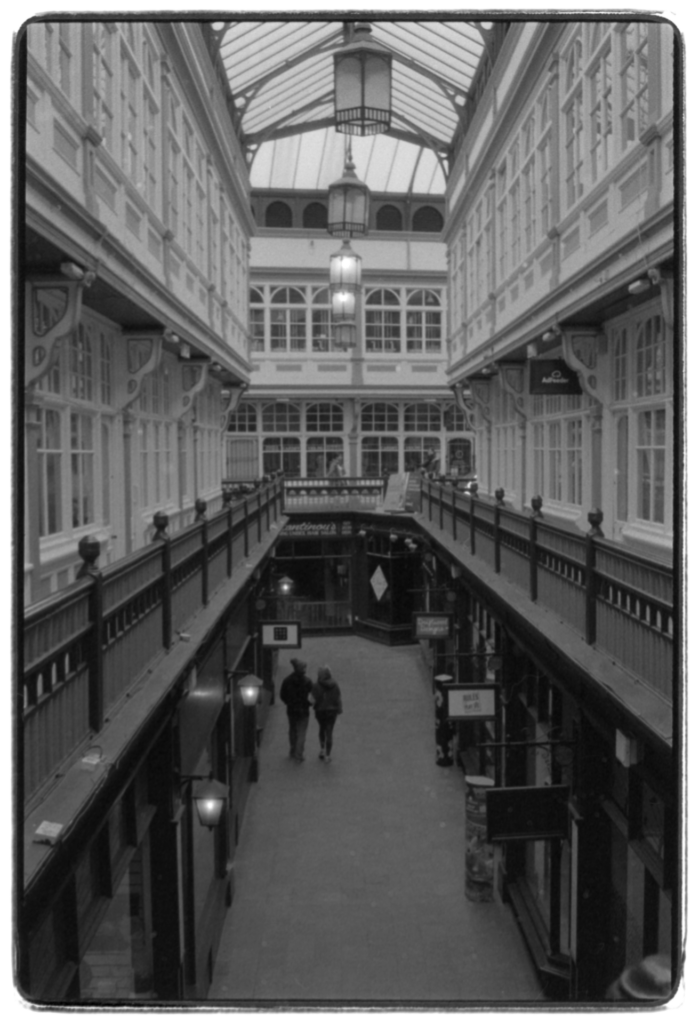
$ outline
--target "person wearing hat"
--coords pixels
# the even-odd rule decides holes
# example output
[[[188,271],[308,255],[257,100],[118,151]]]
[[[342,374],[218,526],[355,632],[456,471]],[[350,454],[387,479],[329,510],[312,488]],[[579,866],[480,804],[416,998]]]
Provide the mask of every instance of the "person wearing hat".
[[[302,659],[292,658],[293,672],[283,680],[280,690],[280,699],[286,705],[289,729],[290,757],[299,763],[304,760],[305,739],[309,721],[310,709],[309,697],[312,689],[312,681],[306,674],[306,664]]]
[[[672,993],[672,978],[670,957],[663,954],[654,954],[625,969],[610,986],[606,994],[606,999],[616,1001],[643,1002],[667,1000]]]

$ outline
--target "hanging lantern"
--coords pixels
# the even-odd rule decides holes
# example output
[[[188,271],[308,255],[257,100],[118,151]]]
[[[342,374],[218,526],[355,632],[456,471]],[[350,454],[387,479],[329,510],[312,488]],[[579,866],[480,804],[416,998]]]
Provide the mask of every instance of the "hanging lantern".
[[[357,340],[356,322],[348,320],[343,320],[333,324],[333,342],[335,348],[344,351],[356,348]]]
[[[330,284],[332,292],[341,291],[355,293],[359,291],[361,284],[361,258],[353,251],[349,242],[345,239],[340,250],[330,256]]]
[[[367,24],[358,24],[354,29],[351,42],[334,53],[335,77],[335,129],[341,133],[364,136],[386,132],[390,129],[391,106],[391,55],[388,50],[371,38],[371,27]]]
[[[354,320],[356,313],[356,293],[344,290],[332,291],[332,315],[333,321],[346,320]]]
[[[211,829],[220,823],[228,796],[229,790],[227,785],[213,778],[198,782],[194,789],[193,798],[201,825]]]
[[[368,229],[370,194],[368,187],[358,179],[350,152],[348,150],[343,176],[329,186],[328,201],[328,232],[335,237],[348,238],[366,234]]]

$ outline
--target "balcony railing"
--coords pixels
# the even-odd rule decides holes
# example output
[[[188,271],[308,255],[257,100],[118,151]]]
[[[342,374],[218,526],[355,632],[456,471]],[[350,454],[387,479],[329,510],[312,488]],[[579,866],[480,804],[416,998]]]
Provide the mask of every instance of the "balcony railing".
[[[112,710],[161,653],[169,648],[177,635],[233,572],[281,512],[281,480],[275,480],[242,497],[234,498],[208,520],[202,508],[197,522],[171,538],[167,534],[167,517],[156,513],[154,544],[100,571],[86,565],[86,577],[27,610],[24,617],[24,664],[19,697],[23,720],[24,800],[30,799],[80,746],[99,731]]]
[[[590,514],[591,530],[587,535],[577,535],[546,521],[536,509],[530,517],[493,503],[425,478],[422,483],[423,511],[428,518],[509,581],[525,589],[537,603],[556,612],[591,645],[609,655],[617,663],[670,701],[673,697],[675,627],[672,568],[623,550],[603,538],[595,514]]]
[[[355,478],[329,478],[308,478],[286,479],[284,483],[284,511],[371,511],[383,502],[386,480],[381,477]]]

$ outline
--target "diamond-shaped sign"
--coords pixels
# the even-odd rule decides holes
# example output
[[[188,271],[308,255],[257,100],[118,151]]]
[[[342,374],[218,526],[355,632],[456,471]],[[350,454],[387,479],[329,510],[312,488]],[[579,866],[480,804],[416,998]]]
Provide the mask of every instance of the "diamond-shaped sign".
[[[388,587],[388,583],[380,565],[379,565],[370,579],[370,582],[376,596],[377,600],[381,600]]]

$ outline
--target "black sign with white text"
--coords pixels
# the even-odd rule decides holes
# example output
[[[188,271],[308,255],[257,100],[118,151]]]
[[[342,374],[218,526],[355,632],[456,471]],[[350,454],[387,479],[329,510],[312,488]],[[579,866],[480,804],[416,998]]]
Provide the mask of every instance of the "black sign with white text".
[[[569,394],[580,395],[582,391],[577,373],[573,370],[561,359],[551,360],[538,359],[530,361],[530,395],[554,395]]]

